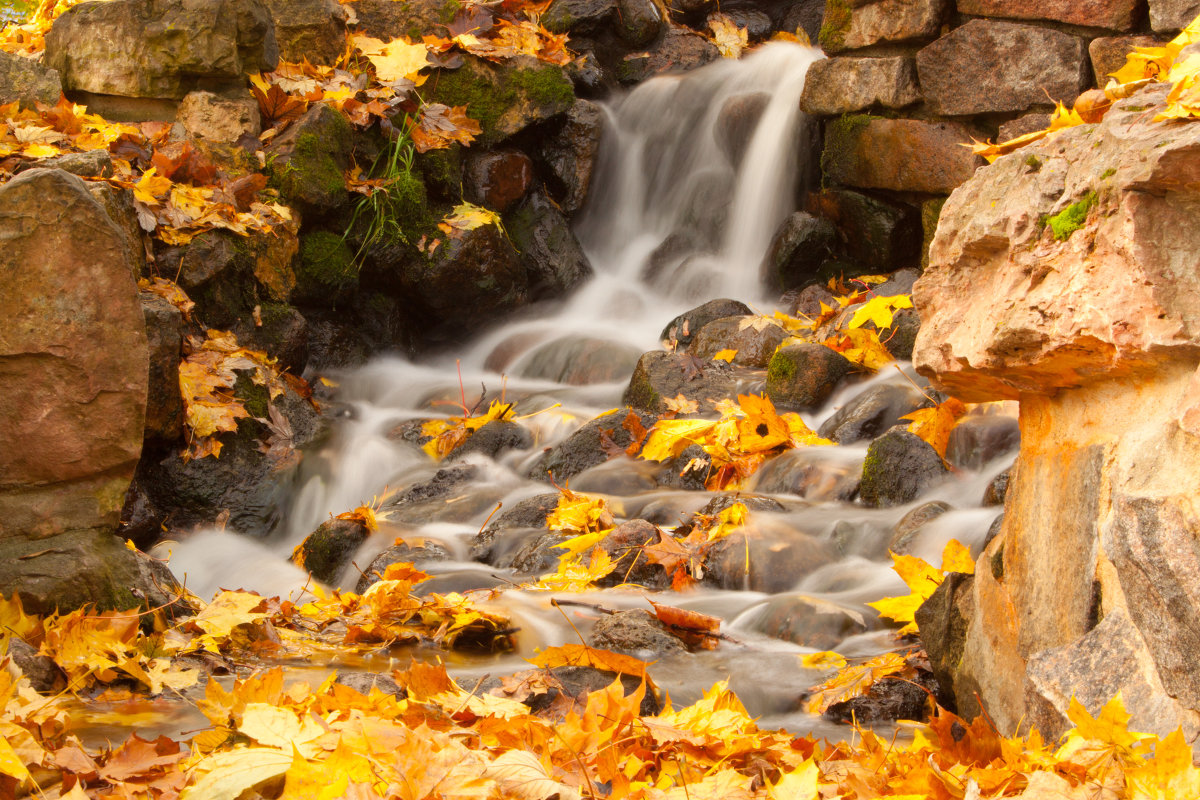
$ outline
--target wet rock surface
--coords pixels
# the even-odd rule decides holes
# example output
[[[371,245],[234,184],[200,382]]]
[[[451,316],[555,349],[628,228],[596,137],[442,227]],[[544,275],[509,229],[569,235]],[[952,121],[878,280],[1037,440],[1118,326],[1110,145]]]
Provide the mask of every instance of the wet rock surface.
[[[293,555],[293,561],[307,570],[314,579],[329,584],[336,583],[341,574],[354,557],[359,548],[370,535],[370,531],[362,521],[346,519],[332,519],[319,527],[305,539]]]
[[[899,505],[912,501],[925,490],[945,479],[949,472],[935,450],[925,441],[905,430],[893,429],[871,443],[864,462],[860,493],[861,500],[868,506],[883,507]]]

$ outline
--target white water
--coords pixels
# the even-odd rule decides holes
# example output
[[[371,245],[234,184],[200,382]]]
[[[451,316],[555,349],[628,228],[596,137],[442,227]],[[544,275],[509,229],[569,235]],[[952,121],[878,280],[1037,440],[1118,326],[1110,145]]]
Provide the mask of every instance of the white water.
[[[597,275],[547,317],[508,324],[454,355],[424,365],[386,357],[339,378],[339,399],[352,410],[323,449],[305,455],[303,474],[283,530],[265,543],[227,533],[201,532],[174,546],[172,566],[201,597],[223,586],[279,594],[297,591],[306,577],[285,562],[294,547],[329,515],[349,510],[392,488],[404,489],[429,478],[436,469],[423,453],[386,435],[401,420],[451,414],[462,391],[472,406],[485,385],[489,399],[504,390],[521,414],[551,408],[525,421],[537,439],[531,451],[503,455],[497,462],[477,457],[482,472],[469,497],[431,522],[386,529],[355,559],[361,569],[400,532],[445,541],[460,561],[424,566],[448,586],[475,585],[505,571],[464,562],[468,543],[498,501],[505,506],[553,488],[523,477],[540,452],[595,415],[619,405],[629,372],[616,382],[575,385],[520,377],[535,348],[560,337],[592,337],[635,353],[657,348],[659,332],[676,314],[710,298],[735,297],[767,311],[758,281],[759,267],[774,230],[794,210],[798,185],[797,154],[808,150],[798,103],[807,67],[821,54],[793,45],[775,43],[738,62],[724,61],[681,77],[655,78],[609,106],[609,126],[589,205],[577,231]],[[878,625],[866,602],[906,591],[885,558],[890,527],[910,508],[873,510],[831,500],[840,477],[860,469],[866,443],[785,454],[773,469],[804,472],[806,484],[782,496],[794,510],[757,518],[763,536],[785,544],[801,533],[821,541],[839,541],[846,556],[797,580],[787,589],[841,607]],[[732,673],[751,710],[796,728],[811,729],[819,723],[789,710],[797,694],[820,677],[798,668],[795,655],[809,649],[765,637],[754,628],[770,595],[755,592],[705,590],[668,598],[669,603],[720,615],[744,646],[730,645],[671,663],[660,680],[678,702],[690,699],[714,680]],[[1006,464],[1000,463],[937,488],[931,495],[957,508],[921,531],[915,552],[936,561],[945,542],[954,537],[978,546],[997,510],[976,507],[988,480]],[[631,518],[657,508],[684,514],[704,505],[707,495],[654,489],[643,476],[649,464],[620,459],[572,479],[572,489],[604,491]],[[544,596],[507,592],[502,601],[521,624],[518,654],[457,667],[466,676],[520,669],[534,647],[571,641],[577,636]],[[717,143],[714,129],[725,102],[756,91],[770,96],[738,170]],[[850,637],[837,647],[849,655],[879,652],[888,646],[890,633],[879,629]],[[807,420],[815,427],[838,406],[875,382],[904,380],[893,372],[841,390],[827,408]],[[685,242],[652,281],[644,278],[650,254],[669,238]],[[615,595],[610,591],[580,598],[611,607],[646,607],[641,595]],[[590,621],[582,616],[572,621],[585,633]],[[351,569],[344,581],[351,587],[358,573]],[[491,367],[504,363],[507,379]],[[455,359],[461,359],[461,389]]]

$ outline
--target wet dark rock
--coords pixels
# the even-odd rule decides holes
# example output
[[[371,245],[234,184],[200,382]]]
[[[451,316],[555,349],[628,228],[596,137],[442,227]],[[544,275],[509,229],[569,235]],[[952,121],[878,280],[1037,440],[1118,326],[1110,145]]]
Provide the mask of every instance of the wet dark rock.
[[[898,554],[909,554],[916,535],[922,526],[953,509],[950,505],[942,501],[930,501],[912,509],[893,527],[888,550]]]
[[[710,322],[726,317],[752,315],[752,310],[740,301],[722,298],[709,301],[674,318],[663,330],[659,337],[662,341],[676,341],[679,347],[687,347],[699,331]]]
[[[613,382],[622,379],[634,369],[640,356],[640,350],[632,346],[600,339],[570,335],[554,340],[538,347],[523,360],[516,372],[520,377],[549,380],[570,385],[584,385]]]
[[[723,362],[704,360],[689,354],[669,353],[661,351],[652,351],[642,355],[623,395],[623,402],[633,407],[659,413],[667,410],[665,399],[672,399],[681,394],[699,404],[701,408],[707,409],[720,400],[736,396],[739,386],[738,378],[730,366]]]
[[[891,274],[886,281],[874,288],[875,293],[881,296],[891,296],[903,294],[911,295],[916,282],[920,275],[919,269],[907,268],[898,270]]]
[[[310,312],[305,315],[308,325],[308,365],[316,370],[339,369],[349,369],[361,366],[366,363],[371,353],[371,345],[354,325],[332,317],[332,315],[316,314]]]
[[[780,409],[815,409],[826,401],[843,378],[854,368],[853,364],[840,354],[824,345],[809,343],[801,343],[779,348],[769,361],[765,391],[773,403]]]
[[[95,150],[77,153],[65,153],[55,157],[34,162],[20,162],[12,168],[14,176],[32,168],[59,169],[81,177],[112,177],[113,173],[112,156],[105,150]]]
[[[793,33],[803,30],[811,42],[817,43],[825,12],[825,3],[820,0],[798,0],[787,5],[778,27],[782,31]]]
[[[770,100],[770,94],[763,92],[749,92],[731,97],[723,104],[718,114],[713,133],[720,148],[735,169],[740,165],[763,113]]]
[[[857,496],[859,480],[861,476],[861,459],[838,449],[817,447],[789,450],[767,461],[753,476],[750,486],[754,491],[772,494],[787,494],[796,495],[810,502],[851,501]]]
[[[518,423],[504,420],[492,420],[469,436],[465,441],[451,452],[452,457],[457,458],[473,453],[479,453],[493,459],[504,452],[515,449],[525,449],[533,445],[533,437],[527,429]]]
[[[605,438],[621,449],[628,447],[633,441],[631,434],[623,425],[631,414],[647,431],[657,418],[654,414],[625,407],[600,416],[586,423],[564,440],[548,451],[529,472],[529,477],[538,480],[548,481],[552,480],[560,485],[587,469],[609,460],[610,456],[604,449]]]
[[[576,94],[586,97],[600,97],[606,92],[606,73],[593,52],[583,52],[565,68],[565,72],[571,80],[575,88]]]
[[[370,531],[363,521],[333,518],[322,524],[304,540],[292,557],[294,562],[308,571],[313,578],[327,584],[335,584],[362,544],[370,535]]]
[[[901,720],[923,721],[927,719],[934,702],[938,683],[930,672],[918,671],[917,675],[910,679],[884,678],[871,685],[865,694],[830,706],[824,714],[824,718],[841,723],[873,724]]]
[[[950,573],[929,598],[919,607],[914,616],[918,626],[920,640],[929,658],[931,668],[944,698],[955,698],[955,684],[959,666],[962,662],[969,624],[975,613],[972,588],[974,576],[958,573]]]
[[[843,188],[824,191],[819,197],[824,214],[836,227],[848,257],[855,266],[868,272],[885,272],[918,264],[923,233],[919,211],[913,206],[885,201],[876,197]]]
[[[302,209],[318,213],[327,213],[346,203],[348,198],[344,173],[349,167],[351,129],[345,117],[327,105],[316,104],[273,140],[267,149],[272,185],[279,189],[282,196]]]
[[[515,148],[502,148],[496,150],[468,154],[464,164],[463,177],[464,196],[469,201],[500,213],[504,212],[526,195],[533,181],[534,174],[532,158]]]
[[[946,451],[946,461],[960,469],[977,470],[994,459],[1012,452],[1020,447],[1020,428],[1017,418],[998,415],[970,416],[962,420],[952,429]]]
[[[355,0],[354,9],[358,22],[356,27],[358,32],[386,41],[405,36],[415,41],[420,40],[423,35],[444,32],[444,27],[453,21],[460,6],[458,2],[443,0],[406,0],[400,3],[393,0]]]
[[[146,468],[139,463],[139,472],[135,476],[125,497],[125,502],[121,512],[121,522],[117,532],[120,537],[131,540],[142,550],[147,550],[157,542],[162,534],[168,516],[155,503],[144,487],[140,474]]]
[[[730,363],[740,366],[764,368],[788,334],[781,326],[771,323],[759,326],[755,317],[736,316],[719,319],[708,323],[697,333],[686,352],[705,360],[710,360],[720,351],[730,349],[738,351]]]
[[[709,457],[699,445],[691,445],[681,452],[679,456],[663,463],[663,468],[655,480],[660,487],[680,489],[688,491],[701,491],[705,489],[711,463]]]
[[[377,555],[363,572],[355,587],[355,592],[361,594],[380,579],[387,567],[396,563],[416,563],[449,560],[452,556],[451,552],[444,544],[431,539],[423,539],[420,544],[410,545],[406,543],[398,543],[386,549]]]
[[[731,8],[723,12],[737,27],[746,29],[750,42],[761,41],[771,34],[772,28],[772,22],[769,15],[758,10],[743,8]]]
[[[985,490],[982,500],[982,505],[987,506],[996,506],[1003,505],[1009,484],[1011,471],[1011,467],[996,475],[989,483]]]
[[[912,308],[905,308],[895,312],[893,316],[893,322],[891,326],[879,332],[879,337],[890,354],[898,360],[911,360],[916,338],[919,331],[921,322],[918,312]]]
[[[521,701],[535,714],[555,711],[561,697],[565,695],[571,699],[576,707],[586,707],[587,695],[604,690],[619,678],[626,698],[631,696],[643,686],[641,677],[598,670],[590,667],[572,666],[553,667],[547,671],[558,685],[546,692],[536,693]],[[651,716],[659,714],[663,707],[654,690],[647,683],[639,711],[640,716]],[[480,690],[496,693],[485,681]],[[499,686],[499,679],[490,679],[495,681]]]
[[[182,432],[183,408],[179,385],[179,365],[181,357],[183,321],[180,311],[168,301],[154,294],[142,292],[140,296],[145,321],[149,355],[149,375],[146,411],[145,436],[152,441],[172,442],[179,438]]]
[[[820,650],[833,649],[850,636],[866,632],[869,628],[862,614],[827,600],[796,594],[787,594],[770,598],[756,611],[748,624],[754,630],[767,636]]]
[[[857,556],[873,560],[888,559],[888,540],[890,528],[876,519],[844,518],[834,523],[830,537],[840,554],[844,557]]]
[[[645,545],[659,542],[659,527],[643,519],[633,519],[618,525],[598,545],[609,555],[614,565],[613,570],[599,585],[612,586],[623,583],[636,584],[654,589],[664,589],[670,586],[670,578],[661,565],[649,562],[641,549]]]
[[[693,70],[719,59],[720,54],[717,48],[704,37],[684,28],[672,26],[663,37],[647,51],[628,54],[618,66],[618,78],[623,85],[637,83],[659,74],[684,72]]]
[[[786,529],[756,530],[749,533],[734,532],[712,546],[705,561],[704,583],[724,589],[777,593],[793,590],[802,578],[822,566],[836,561],[839,555],[831,544],[801,531]]]
[[[342,235],[320,230],[301,235],[299,242],[299,262],[292,299],[299,304],[331,308],[346,304],[359,288],[359,269],[355,262],[354,253]]]
[[[900,418],[930,404],[928,399],[914,387],[906,383],[877,385],[862,392],[844,405],[820,427],[819,434],[840,444],[847,444],[873,438],[899,423]]]
[[[527,537],[523,545],[512,554],[511,560],[501,559],[497,562],[497,566],[510,568],[520,574],[534,577],[555,571],[561,559],[568,553],[558,546],[574,535],[548,531],[532,537]]]
[[[796,316],[802,315],[816,319],[822,314],[821,304],[831,308],[835,302],[833,293],[825,286],[821,284],[811,284],[798,291],[790,291],[785,294],[782,299],[786,306],[789,314]]]
[[[762,267],[763,278],[772,289],[780,292],[799,287],[817,279],[823,266],[834,256],[838,243],[837,231],[829,220],[816,217],[806,212],[798,211],[789,216],[780,226],[768,248]]]
[[[59,16],[46,36],[44,63],[59,72],[64,90],[142,98],[181,98],[193,89],[235,85],[244,75],[274,70],[279,59],[272,20],[261,0],[116,0],[112,2],[78,5]]]
[[[46,67],[34,60],[8,53],[0,53],[0,105],[19,101],[22,108],[33,109],[39,103],[48,106],[56,105],[62,93],[62,86],[57,71]],[[41,162],[38,166],[46,166],[46,162]]]
[[[315,65],[333,65],[342,54],[346,45],[346,14],[341,5],[334,0],[263,0],[274,22],[275,36],[281,59],[291,62],[307,61]]]
[[[557,184],[554,188],[554,194],[566,214],[573,215],[582,208],[587,198],[604,126],[604,113],[602,107],[592,100],[579,99],[572,106],[560,131],[545,140],[542,145],[540,154]]]
[[[1002,530],[1005,515],[1002,510],[994,519],[989,527],[980,549],[985,549],[990,544],[992,540],[999,536]]]
[[[705,248],[697,231],[675,231],[667,236],[650,254],[642,271],[642,279],[658,286],[668,286],[673,272],[678,271],[681,265],[687,264],[691,256]],[[743,312],[730,312],[731,315]],[[690,334],[694,335],[696,331],[692,330]]]
[[[577,239],[563,210],[541,190],[536,190],[519,206],[507,215],[505,224],[509,237],[519,253],[519,259],[525,269],[529,296],[533,300],[560,297],[579,285],[593,274],[592,268]]]
[[[624,41],[633,47],[641,47],[647,45],[657,37],[665,24],[666,16],[664,9],[656,0],[617,0],[618,33]]]
[[[650,612],[640,609],[633,609],[603,616],[595,623],[589,638],[591,646],[651,660],[667,656],[684,654],[688,651],[686,645]]]
[[[358,672],[339,672],[334,682],[348,687],[364,695],[368,695],[375,689],[398,698],[403,698],[407,696],[406,690],[398,685],[392,677],[382,673]]]
[[[739,492],[726,492],[714,495],[697,513],[702,515],[711,516],[715,515],[738,503],[745,505],[749,511],[781,512],[785,510],[785,506],[773,498],[761,495],[747,494]]]
[[[541,17],[541,23],[548,29],[556,33],[589,33],[601,31],[607,26],[617,6],[616,0],[555,0]]]
[[[497,559],[507,554],[512,549],[504,545],[507,540],[516,539],[532,531],[545,529],[547,515],[556,509],[561,494],[557,492],[550,492],[523,499],[493,518],[473,540],[471,547],[471,556],[473,560],[495,565],[499,563]],[[514,532],[515,536],[508,536]]]
[[[65,674],[49,656],[39,654],[38,650],[27,643],[23,639],[13,636],[8,641],[7,654],[22,672],[36,691],[43,694],[55,694],[63,690],[66,686],[67,679]]]
[[[384,508],[391,513],[392,519],[399,522],[423,523],[429,521],[445,503],[449,498],[461,496],[478,474],[478,467],[468,464],[440,468],[427,480],[416,482],[387,503]]]
[[[263,324],[246,329],[246,334],[239,334],[239,342],[248,348],[265,352],[278,360],[280,367],[296,375],[302,374],[309,360],[309,323],[299,310],[289,305],[280,303],[265,303],[259,306],[259,318]]]
[[[864,464],[859,496],[867,506],[882,507],[901,505],[917,498],[923,492],[945,479],[949,472],[933,447],[915,435],[899,428],[894,428],[871,443]]]

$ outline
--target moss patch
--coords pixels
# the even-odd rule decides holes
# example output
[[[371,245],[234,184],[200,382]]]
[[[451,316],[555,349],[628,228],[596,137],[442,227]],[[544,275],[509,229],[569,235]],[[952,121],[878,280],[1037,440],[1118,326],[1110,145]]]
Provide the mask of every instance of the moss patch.
[[[1088,213],[1097,203],[1097,194],[1093,191],[1055,215],[1045,217],[1044,221],[1050,228],[1056,240],[1065,241],[1077,230],[1085,224]]]
[[[1024,161],[1025,165],[1030,168],[1031,171],[1036,172],[1040,170],[1042,163],[1034,154],[1029,154]]]
[[[480,122],[482,132],[478,139],[485,146],[492,145],[532,124],[568,110],[574,101],[574,87],[560,68],[550,65],[531,67],[510,67],[498,69],[469,61],[464,67],[452,72],[441,72],[432,99],[450,106],[466,106],[468,115]]]
[[[852,162],[857,156],[857,147],[860,135],[870,123],[880,117],[867,114],[847,114],[830,121],[826,128],[821,159],[821,165],[823,177],[836,183],[838,175],[852,170]]]
[[[846,0],[827,0],[823,22],[818,35],[818,41],[822,48],[828,51],[839,51],[844,49],[844,40],[852,20],[852,11]]]
[[[341,236],[322,230],[302,236],[300,247],[300,268],[298,274],[297,296],[305,301],[332,304],[350,294],[357,285],[357,271],[354,265],[353,254]]]

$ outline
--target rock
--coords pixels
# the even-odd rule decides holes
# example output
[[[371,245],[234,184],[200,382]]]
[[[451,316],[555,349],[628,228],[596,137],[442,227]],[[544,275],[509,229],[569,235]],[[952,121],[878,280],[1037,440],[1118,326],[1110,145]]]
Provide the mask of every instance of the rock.
[[[420,40],[423,35],[434,32],[442,32],[445,26],[453,22],[462,5],[456,0],[406,0],[400,3],[393,0],[355,0],[354,11],[358,21],[356,28],[358,32],[386,41],[405,36],[414,41]]]
[[[676,342],[678,347],[686,348],[701,329],[710,322],[726,317],[749,315],[753,314],[752,310],[740,301],[723,298],[709,301],[676,317],[664,328],[659,337],[664,342]]]
[[[347,370],[364,365],[371,355],[372,348],[358,328],[343,321],[333,319],[328,316],[309,313],[304,317],[309,322],[308,336],[309,366],[318,371],[343,369]]]
[[[921,323],[919,315],[913,308],[898,309],[893,316],[893,322],[891,326],[879,332],[879,337],[890,354],[897,360],[911,360],[916,338],[919,333]]]
[[[966,688],[955,685],[958,680],[958,666],[962,660],[969,624],[974,615],[973,576],[960,573],[949,573],[936,590],[915,612],[921,643],[929,657],[930,667],[944,696],[959,699]]]
[[[531,299],[544,299],[562,296],[592,276],[593,270],[561,208],[540,190],[536,190],[514,211],[506,219],[505,228],[524,265]]]
[[[516,372],[519,377],[548,380],[569,385],[587,385],[612,382],[620,380],[634,369],[640,356],[640,351],[635,347],[600,339],[570,335],[553,340],[533,350],[521,363]]]
[[[440,72],[430,94],[429,102],[439,102],[451,106],[469,105],[473,118],[479,121],[483,132],[476,138],[477,146],[491,147],[537,123],[543,122],[570,110],[575,100],[572,84],[559,67],[542,63],[530,56],[520,56],[502,65],[494,65],[470,56],[458,70]]]
[[[244,136],[256,137],[261,131],[261,118],[257,102],[252,98],[232,99],[204,91],[193,91],[186,95],[180,104],[176,118],[190,137],[228,144],[234,144]]]
[[[291,62],[307,61],[315,65],[334,65],[346,48],[346,14],[341,5],[333,0],[262,0],[274,23],[275,37],[281,59]]]
[[[1010,480],[1011,468],[1005,470],[997,475],[989,483],[985,490],[981,503],[984,506],[998,506],[1003,505]]]
[[[512,553],[511,559],[503,558],[497,560],[497,566],[509,568],[518,573],[535,579],[541,575],[553,572],[557,569],[561,559],[567,555],[567,551],[557,546],[574,536],[556,531],[544,531],[523,538],[521,546]]]
[[[18,174],[33,168],[58,169],[82,177],[100,177],[107,178],[113,176],[113,167],[111,155],[102,149],[77,153],[65,153],[55,157],[32,162],[24,162],[12,167],[13,174]],[[96,197],[95,187],[89,185],[88,187]]]
[[[901,422],[900,418],[930,404],[929,400],[919,391],[906,383],[892,383],[873,386],[857,395],[820,426],[819,434],[842,445],[873,438]]]
[[[385,694],[400,698],[407,698],[407,691],[398,685],[392,677],[381,673],[359,672],[338,672],[334,682],[348,687],[367,697],[375,689]]]
[[[519,541],[522,536],[530,531],[545,529],[547,516],[556,509],[561,493],[550,492],[523,499],[501,513],[488,523],[471,542],[471,560],[496,565],[512,552],[511,541]]]
[[[633,47],[641,47],[647,45],[658,36],[664,25],[666,18],[665,10],[654,0],[617,0],[617,31],[623,40]]]
[[[1001,124],[998,131],[997,141],[1006,141],[1017,138],[1026,134],[1047,129],[1051,121],[1051,114],[1044,112],[1033,112]]]
[[[706,571],[703,580],[705,584],[724,589],[777,593],[793,590],[803,578],[821,567],[837,560],[838,556],[833,546],[826,541],[790,527],[769,527],[759,524],[749,534],[737,531],[716,542],[710,549],[704,564]]]
[[[259,314],[262,324],[250,329],[239,339],[245,347],[265,352],[278,360],[280,366],[294,374],[303,374],[309,359],[309,325],[304,316],[295,308],[285,304],[265,303],[259,306]]]
[[[1099,37],[1089,43],[1088,50],[1096,85],[1101,88],[1109,82],[1110,74],[1125,66],[1127,54],[1131,53],[1137,47],[1149,47],[1160,46],[1165,43],[1162,38],[1150,35],[1127,35],[1125,36]],[[1200,3],[1197,3],[1197,13],[1200,13]]]
[[[718,144],[732,166],[737,169],[740,165],[764,111],[771,100],[767,92],[749,92],[729,97],[720,109],[713,131]]]
[[[678,456],[663,463],[663,468],[655,479],[659,487],[679,489],[686,491],[704,491],[710,470],[710,463],[707,455],[699,445],[691,445],[683,450]]]
[[[355,263],[353,253],[342,236],[331,232],[317,230],[303,235],[299,242],[299,264],[296,273],[296,286],[290,297],[299,304],[321,306],[333,308],[346,303],[351,300],[359,287],[359,271]]]
[[[647,661],[687,653],[688,649],[681,639],[671,633],[669,629],[649,612],[641,609],[633,609],[602,616],[597,620],[590,634],[590,646],[634,656]]]
[[[463,176],[463,190],[467,200],[500,213],[507,211],[512,205],[522,199],[530,188],[534,175],[532,159],[521,151],[511,148],[469,154],[465,161]]]
[[[541,24],[554,33],[564,33],[569,32],[588,33],[599,32],[606,28],[617,6],[616,0],[554,0],[541,17]]]
[[[767,250],[761,270],[765,282],[775,291],[785,291],[801,286],[817,278],[822,268],[833,258],[837,248],[837,231],[829,221],[798,210],[793,213],[780,225]]]
[[[39,654],[38,649],[31,646],[20,638],[13,636],[8,639],[7,654],[30,682],[33,689],[43,694],[57,694],[66,688],[67,680],[66,675],[53,659],[48,656]]]
[[[1056,21],[1080,26],[1116,30],[1128,30],[1132,28],[1138,4],[1133,0],[1090,0],[1082,3],[1071,0],[970,0],[958,0],[958,13],[974,16],[999,17],[1015,19]]]
[[[446,336],[456,338],[477,330],[525,304],[528,299],[528,282],[525,270],[511,242],[495,224],[486,224],[450,238],[428,258],[415,259],[404,265],[403,283],[419,313],[427,322],[423,334],[430,338]]]
[[[0,333],[0,372],[12,392],[0,411],[0,441],[11,443],[0,451],[0,536],[14,566],[36,575],[43,558],[28,558],[51,547],[43,538],[74,531],[81,539],[114,529],[142,447],[149,366],[144,317],[133,275],[135,262],[123,235],[79,178],[59,170],[32,169],[0,187],[0,235],[6,243],[0,255],[0,317],[6,321]],[[68,583],[79,568],[99,566],[92,563],[68,569],[60,576]],[[89,587],[99,589],[104,580],[98,574]]]
[[[1200,12],[1200,4],[1194,0],[1149,0],[1149,12],[1151,28],[1156,32],[1163,33],[1171,33],[1184,29]]]
[[[384,510],[395,523],[424,524],[438,519],[450,500],[464,507],[472,505],[461,502],[469,497],[474,500],[485,499],[488,506],[494,506],[486,492],[479,488],[473,496],[466,493],[472,480],[478,477],[479,468],[472,464],[459,464],[438,469],[429,479],[416,481],[386,504]]]
[[[603,671],[587,667],[566,666],[551,668],[548,672],[561,684],[561,692],[573,699],[577,707],[586,707],[587,695],[607,689],[613,682],[619,680],[627,698],[640,691],[644,692],[638,711],[640,716],[653,716],[661,713],[663,707],[652,686],[637,676]],[[553,691],[545,694],[529,697],[530,702],[540,697],[545,700],[529,703],[534,713],[550,709],[558,693]]]
[[[818,42],[820,30],[823,24],[826,4],[823,0],[798,0],[787,5],[778,27],[781,32],[796,33],[803,31],[811,42]]]
[[[166,514],[159,509],[144,488],[144,482],[140,475],[135,474],[134,480],[126,494],[125,500],[120,517],[120,524],[117,533],[121,538],[131,540],[139,549],[148,550],[159,540],[163,531],[163,526],[166,521]]]
[[[301,208],[319,213],[328,212],[346,203],[348,198],[344,172],[349,167],[350,125],[342,115],[327,105],[317,103],[270,143],[267,149],[272,183],[284,198],[298,204]]]
[[[986,138],[982,132],[958,123],[852,116],[839,119],[827,126],[821,162],[823,172],[827,179],[846,186],[941,194],[947,194],[968,179],[984,161],[964,145]]]
[[[880,43],[901,42],[935,38],[947,11],[946,0],[878,0],[872,3],[857,5],[850,3],[827,3],[825,18],[818,39],[820,45],[828,54],[861,48]]]
[[[632,426],[634,420],[648,431],[658,417],[654,414],[632,408],[627,406],[602,415],[586,423],[573,433],[548,451],[530,470],[529,477],[537,480],[552,481],[560,485],[589,468],[603,463],[610,458],[603,445],[605,437],[622,449],[628,447],[633,440],[625,424]]]
[[[914,508],[902,517],[893,528],[888,546],[889,551],[899,554],[910,554],[912,550],[912,545],[918,531],[926,524],[953,509],[950,505],[942,501],[930,501]]]
[[[719,49],[704,37],[685,28],[670,26],[667,31],[648,51],[629,54],[623,59],[618,68],[618,79],[625,84],[637,83],[659,74],[690,71],[720,59]]]
[[[688,347],[687,352],[706,361],[711,360],[719,352],[729,349],[735,350],[736,354],[729,363],[741,366],[761,368],[766,367],[778,347],[789,334],[779,325],[772,323],[758,325],[762,318],[739,316],[733,316],[711,321],[702,327]]]
[[[145,438],[152,441],[175,442],[182,434],[183,408],[179,385],[179,366],[182,356],[183,319],[179,310],[163,298],[143,291],[140,297],[145,323],[149,357],[148,388],[145,421]]]
[[[931,673],[920,671],[912,679],[883,678],[871,685],[864,694],[832,705],[826,711],[823,716],[827,719],[838,723],[873,724],[903,720],[925,721],[936,700],[930,694],[938,687]]]
[[[356,519],[341,519],[333,518],[322,524],[301,543],[292,556],[293,562],[305,569],[315,579],[326,584],[336,584],[340,577],[370,533],[365,523]]]
[[[919,214],[911,205],[891,202],[847,189],[832,189],[821,193],[818,200],[824,215],[834,224],[844,245],[845,252],[856,268],[868,271],[885,272],[904,267],[911,267],[920,261],[921,228]]]
[[[769,15],[761,11],[748,8],[728,8],[724,13],[736,27],[746,30],[749,41],[753,43],[764,40],[770,35],[772,28],[772,22]]]
[[[915,435],[902,429],[893,429],[871,443],[864,463],[859,495],[866,506],[879,507],[902,505],[919,497],[921,493],[942,481],[949,473],[942,460],[930,445]]]
[[[1020,446],[1020,430],[1017,418],[997,415],[970,416],[960,421],[951,432],[946,452],[946,461],[959,469],[977,470],[994,459],[1015,451]]]
[[[826,286],[819,284],[811,284],[798,291],[790,291],[782,299],[787,305],[788,313],[794,316],[802,314],[811,317],[818,317],[822,314],[821,305],[832,306],[836,301],[833,294]]]
[[[479,453],[493,459],[497,458],[501,453],[514,449],[526,449],[532,446],[533,438],[529,431],[519,423],[502,420],[492,420],[480,428],[450,453],[456,459],[472,453]]]
[[[779,348],[769,362],[765,389],[768,397],[779,409],[814,409],[820,407],[829,397],[840,381],[852,370],[854,365],[840,354],[824,345],[808,343],[801,343]]]
[[[194,89],[236,84],[246,74],[273,71],[279,58],[271,18],[260,0],[115,0],[111,2],[79,4],[58,17],[46,35],[45,64],[60,74],[64,90],[97,94],[152,98],[181,98]]]
[[[575,88],[576,94],[583,97],[599,97],[604,95],[609,82],[604,69],[593,52],[584,52],[579,55],[565,68],[565,72],[572,82]]]
[[[97,181],[87,181],[86,186],[93,197],[102,206],[110,219],[118,227],[133,258],[135,278],[139,278],[145,273],[146,259],[146,246],[144,233],[140,226],[132,189],[121,188]],[[85,162],[81,161],[74,162],[73,166],[82,167]],[[101,160],[99,168],[104,169],[104,164]]]
[[[917,53],[919,80],[927,102],[933,113],[952,116],[1008,111],[1023,111],[1033,106],[1058,101],[1070,106],[1089,81],[1084,40],[1050,29],[1000,21],[973,19]]]
[[[363,594],[370,586],[379,581],[387,567],[396,563],[413,563],[446,561],[452,558],[452,552],[443,544],[431,539],[421,539],[419,544],[398,543],[386,549],[374,558],[362,574],[354,589],[356,593]]]
[[[689,399],[698,402],[702,408],[710,408],[710,404],[737,395],[738,379],[728,364],[718,361],[705,361],[691,355],[652,351],[642,355],[623,395],[623,402],[636,408],[658,413],[666,411],[665,399],[673,399],[682,394]]]
[[[887,108],[899,109],[919,101],[921,97],[914,60],[909,57],[834,57],[812,63],[806,76],[800,109],[809,114],[829,116],[859,111],[878,105]]]
[[[741,621],[750,629],[770,637],[819,650],[832,650],[848,637],[868,631],[869,626],[861,613],[825,599],[798,594],[784,594],[768,599]]]
[[[554,194],[560,201],[560,206],[565,214],[572,215],[582,209],[587,198],[604,126],[604,111],[597,102],[580,98],[571,107],[561,131],[543,141],[540,150],[541,158],[549,168],[550,173],[557,182]]]
[[[755,491],[772,494],[791,494],[811,502],[836,501],[851,502],[856,498],[862,469],[862,455],[839,448],[814,447],[789,450],[767,461],[753,476],[749,486]]]
[[[33,109],[39,103],[52,107],[57,104],[62,94],[62,87],[57,71],[46,67],[32,59],[8,53],[0,53],[0,105],[19,101],[22,108]]]
[[[635,584],[656,590],[670,588],[671,577],[661,565],[649,562],[641,549],[645,545],[659,542],[659,527],[643,519],[634,519],[622,523],[613,529],[598,545],[608,554],[615,566],[612,572],[598,583],[603,586],[615,586],[622,583]]]

